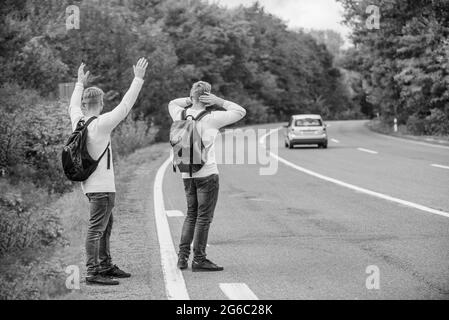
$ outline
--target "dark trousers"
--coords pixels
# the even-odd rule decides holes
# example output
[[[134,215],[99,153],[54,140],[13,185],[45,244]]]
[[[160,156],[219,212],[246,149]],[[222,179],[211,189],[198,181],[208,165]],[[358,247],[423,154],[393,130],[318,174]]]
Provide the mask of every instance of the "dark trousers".
[[[88,197],[90,205],[90,216],[87,234],[86,245],[86,250],[87,262],[86,264],[88,276],[95,275],[100,268],[105,269],[111,266],[112,262],[110,254],[110,238],[113,221],[112,211],[115,201],[115,193],[89,193],[85,195]]]
[[[189,258],[192,242],[193,240],[194,261],[203,261],[206,257],[206,249],[208,238],[209,228],[214,216],[214,212],[218,197],[219,187],[219,179],[218,175],[214,174],[207,177],[201,178],[197,178],[183,179],[187,202],[187,212],[182,231],[179,249],[179,256]]]

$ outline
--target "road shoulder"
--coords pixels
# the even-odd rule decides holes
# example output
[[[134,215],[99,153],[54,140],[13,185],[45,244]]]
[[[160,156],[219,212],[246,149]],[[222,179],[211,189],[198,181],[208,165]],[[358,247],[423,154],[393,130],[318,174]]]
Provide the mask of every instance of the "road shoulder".
[[[417,136],[413,135],[403,134],[399,132],[395,133],[391,130],[386,130],[385,128],[381,128],[378,124],[378,121],[372,120],[366,122],[366,127],[370,129],[373,132],[384,136],[413,141],[428,144],[434,145],[445,146],[449,147],[449,137],[425,136]]]
[[[71,203],[76,209],[71,208],[65,212],[61,218],[63,223],[69,245],[56,254],[67,265],[75,265],[80,267],[81,273],[81,279],[80,290],[74,290],[62,299],[166,299],[161,263],[153,210],[153,185],[155,174],[161,163],[167,157],[167,144],[156,144],[146,148],[139,150],[117,163],[116,185],[117,189],[116,204],[113,212],[114,216],[114,224],[111,239],[111,251],[114,263],[134,275],[129,279],[120,279],[120,286],[107,287],[86,285],[84,281],[85,269],[84,241],[86,233],[88,217],[88,204],[80,190],[76,190],[64,196],[60,204],[69,207]]]

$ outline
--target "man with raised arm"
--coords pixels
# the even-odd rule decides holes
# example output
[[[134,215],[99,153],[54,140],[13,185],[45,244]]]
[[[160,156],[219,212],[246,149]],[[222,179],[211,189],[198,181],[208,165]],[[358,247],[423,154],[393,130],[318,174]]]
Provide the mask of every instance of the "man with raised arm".
[[[206,249],[209,231],[218,197],[219,187],[219,180],[217,164],[215,157],[215,142],[219,129],[238,121],[246,115],[246,110],[237,104],[218,97],[211,93],[211,84],[201,81],[193,84],[189,98],[182,98],[171,101],[168,106],[170,115],[174,121],[180,120],[184,109],[189,107],[186,111],[186,117],[191,115],[195,118],[210,106],[217,106],[225,111],[212,111],[197,122],[197,128],[207,152],[206,161],[202,168],[191,176],[187,172],[182,175],[187,201],[187,212],[182,231],[178,256],[178,267],[182,270],[187,268],[191,245],[193,241],[194,258],[192,264],[192,271],[222,271],[222,268],[206,258]]]
[[[111,132],[127,116],[134,104],[143,85],[143,80],[148,64],[147,59],[141,58],[134,67],[134,78],[130,87],[119,105],[109,112],[102,114],[104,92],[96,87],[90,87],[84,90],[84,85],[90,73],[84,73],[84,63],[78,68],[78,80],[71,98],[69,112],[73,131],[80,120],[85,121],[93,117],[87,128],[87,149],[90,156],[94,159],[98,159],[102,156],[97,168],[87,179],[81,183],[82,189],[89,200],[90,208],[90,215],[86,243],[87,268],[86,283],[90,284],[113,285],[120,283],[112,278],[126,278],[132,276],[112,263],[110,251],[110,238],[113,221],[112,211],[115,200],[115,191],[114,171],[111,148]]]

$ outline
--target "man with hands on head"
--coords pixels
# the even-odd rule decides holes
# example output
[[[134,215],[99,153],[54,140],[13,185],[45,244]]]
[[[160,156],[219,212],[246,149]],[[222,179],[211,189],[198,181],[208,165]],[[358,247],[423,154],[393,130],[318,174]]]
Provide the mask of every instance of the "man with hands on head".
[[[135,102],[142,87],[148,62],[145,58],[141,58],[133,68],[134,78],[129,89],[118,106],[109,112],[102,114],[104,93],[99,87],[84,88],[90,73],[84,71],[85,63],[81,64],[78,70],[78,79],[70,101],[69,112],[73,131],[77,126],[78,122],[83,121],[87,124],[87,149],[90,156],[94,159],[101,159],[96,169],[86,180],[81,183],[82,189],[89,201],[90,209],[90,216],[86,241],[87,271],[86,282],[90,284],[113,285],[120,283],[112,278],[126,278],[132,276],[112,263],[110,251],[110,238],[113,221],[112,211],[115,200],[115,191],[114,171],[111,146],[111,133],[120,122],[125,119]]]
[[[182,173],[183,182],[187,201],[187,214],[183,225],[178,256],[178,269],[187,269],[191,245],[193,241],[194,258],[192,264],[192,271],[222,271],[222,268],[206,258],[206,250],[210,225],[212,221],[218,197],[219,185],[218,167],[215,157],[215,142],[219,129],[238,121],[246,115],[246,110],[235,103],[228,101],[211,94],[211,84],[201,81],[193,84],[189,98],[182,98],[171,101],[168,106],[170,115],[174,121],[181,120],[182,114],[186,108],[186,117],[191,115],[195,118],[210,106],[217,106],[225,111],[211,111],[195,124],[207,151],[206,162],[202,168],[191,176],[187,173]]]

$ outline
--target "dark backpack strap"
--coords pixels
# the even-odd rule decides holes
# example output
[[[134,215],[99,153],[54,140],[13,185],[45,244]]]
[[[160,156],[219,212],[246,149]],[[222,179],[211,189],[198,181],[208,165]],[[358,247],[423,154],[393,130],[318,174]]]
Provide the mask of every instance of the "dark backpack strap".
[[[99,158],[98,157],[97,163],[99,163],[102,158],[105,154],[107,151],[108,153],[108,157],[107,161],[108,161],[107,165],[107,169],[110,169],[110,164],[111,160],[110,151],[109,146],[110,148],[110,144],[109,142],[106,148]]]
[[[200,121],[203,117],[210,113],[210,111],[209,110],[205,110],[201,112],[200,112],[194,120],[196,121]]]
[[[90,118],[84,123],[84,126],[87,127],[91,122],[97,118],[98,117],[94,116]]]
[[[108,152],[107,165],[107,170],[110,170],[111,160],[111,152],[109,147],[109,143],[108,145],[107,152]]]
[[[108,153],[107,157],[107,168],[109,171],[110,167],[111,157],[110,153],[110,149],[109,148],[110,144],[109,142],[106,148],[99,158],[98,157],[97,163],[99,163],[102,158],[105,154],[106,152]],[[97,118],[98,117],[94,116],[90,118],[84,123],[84,127],[88,128],[87,127],[91,122]]]
[[[187,109],[191,108],[192,106],[192,104],[189,105],[185,108],[182,110],[181,116],[181,120],[186,120],[186,113]]]
[[[204,110],[198,114],[196,118],[190,115],[189,116],[189,117],[193,117],[191,118],[196,121],[200,121],[203,117],[210,113],[210,111],[208,110]],[[183,109],[183,110],[181,114],[181,120],[186,120],[187,118],[186,113],[187,109],[191,108],[193,106],[191,105],[190,105]]]

